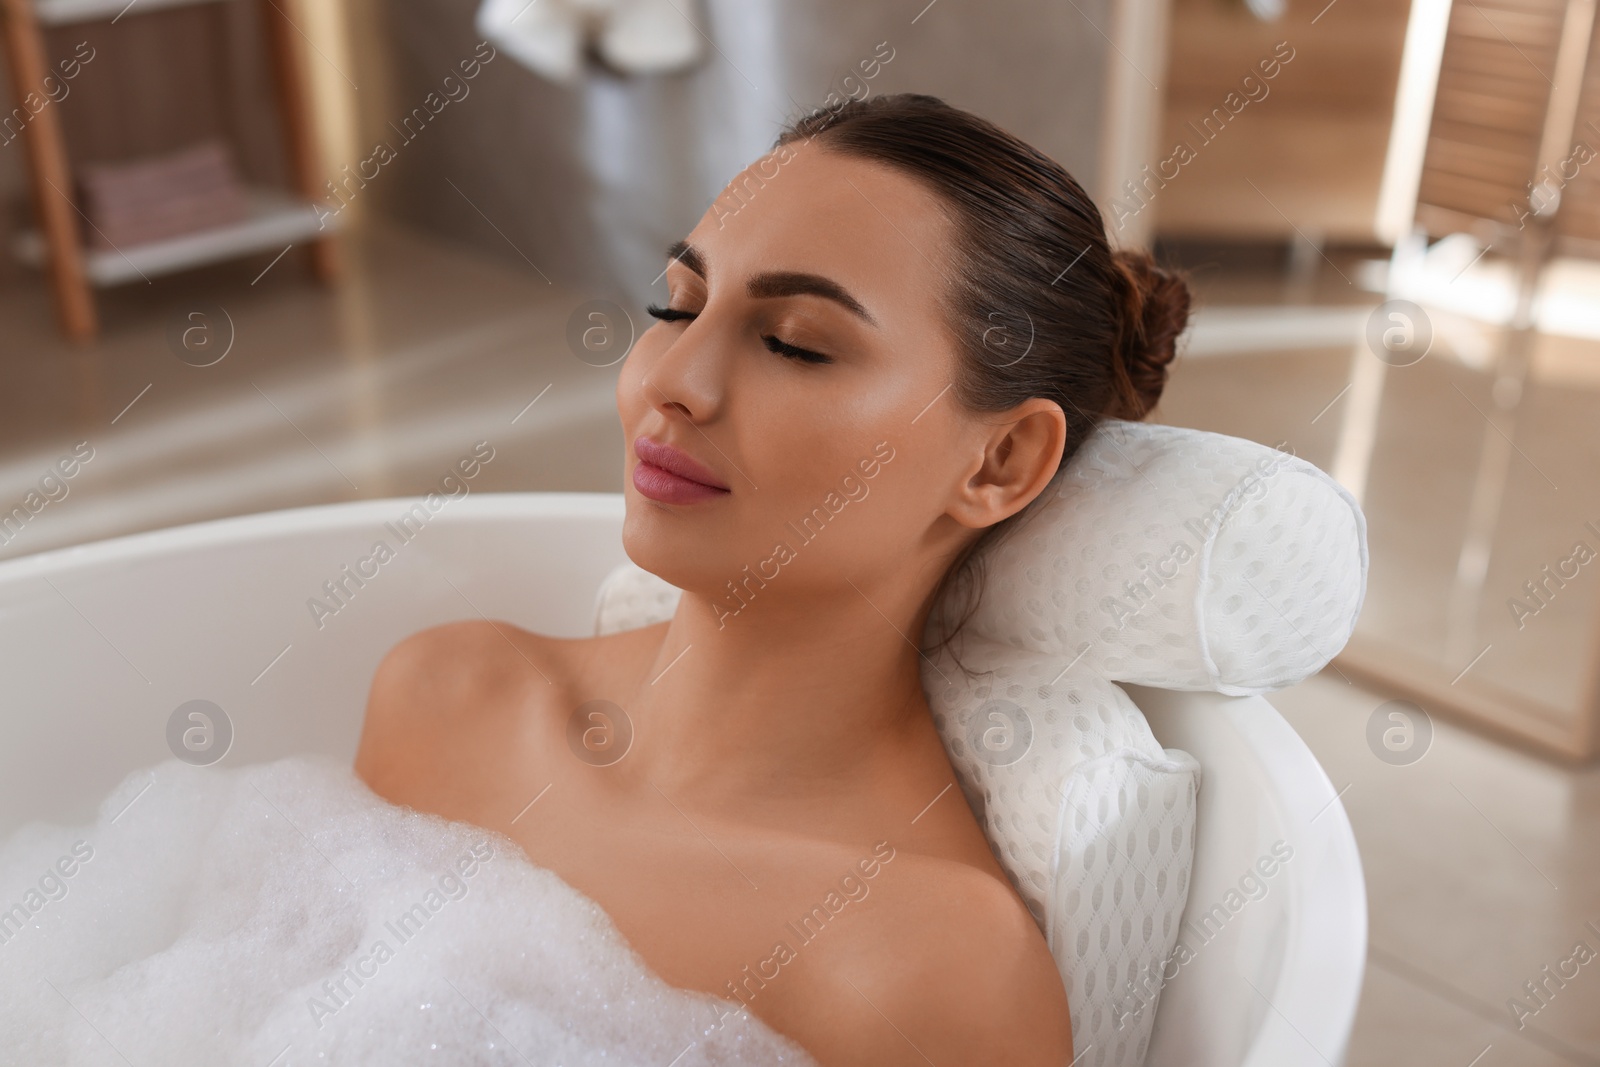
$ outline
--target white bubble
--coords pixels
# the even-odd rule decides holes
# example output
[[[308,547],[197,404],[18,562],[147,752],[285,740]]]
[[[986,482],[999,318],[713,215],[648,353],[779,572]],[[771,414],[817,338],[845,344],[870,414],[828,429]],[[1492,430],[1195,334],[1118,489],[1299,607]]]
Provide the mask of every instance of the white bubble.
[[[718,997],[671,988],[648,970],[599,906],[547,870],[534,866],[504,837],[388,804],[370,792],[346,766],[320,758],[297,757],[238,769],[200,768],[173,759],[129,776],[104,802],[94,825],[74,828],[30,823],[0,846],[0,1045],[13,1062],[73,1065],[111,1062],[246,1065],[351,1064],[666,1063],[815,1065],[800,1047]]]

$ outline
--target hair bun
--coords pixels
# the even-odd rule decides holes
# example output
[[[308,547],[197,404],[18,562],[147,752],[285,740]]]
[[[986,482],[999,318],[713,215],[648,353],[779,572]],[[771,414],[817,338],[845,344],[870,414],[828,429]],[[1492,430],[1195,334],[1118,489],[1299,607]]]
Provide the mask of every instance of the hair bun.
[[[1121,324],[1116,347],[1115,391],[1105,416],[1140,421],[1157,404],[1166,382],[1169,366],[1176,354],[1176,342],[1189,323],[1191,295],[1189,286],[1181,275],[1158,265],[1148,252],[1126,248],[1112,252],[1114,295]]]

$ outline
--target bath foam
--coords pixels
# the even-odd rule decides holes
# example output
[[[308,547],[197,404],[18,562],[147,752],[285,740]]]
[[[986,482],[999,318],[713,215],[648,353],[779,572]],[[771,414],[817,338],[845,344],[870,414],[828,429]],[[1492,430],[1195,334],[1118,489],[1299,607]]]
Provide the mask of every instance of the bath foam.
[[[28,824],[0,846],[0,909],[22,908],[0,916],[0,1063],[33,1064],[377,1065],[434,1064],[690,1065],[817,1064],[802,1048],[729,1001],[668,986],[634,952],[601,907],[550,871],[531,864],[512,841],[495,833],[391,805],[375,795],[344,765],[317,756],[237,768],[197,768],[173,759],[132,774],[104,801],[92,826]]]

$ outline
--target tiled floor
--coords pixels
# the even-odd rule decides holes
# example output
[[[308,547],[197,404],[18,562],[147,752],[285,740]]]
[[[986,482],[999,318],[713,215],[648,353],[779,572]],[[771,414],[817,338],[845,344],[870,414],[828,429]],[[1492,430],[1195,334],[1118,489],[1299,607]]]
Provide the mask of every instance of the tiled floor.
[[[615,368],[596,368],[575,358],[565,343],[567,319],[592,294],[557,292],[540,278],[457,252],[394,228],[365,245],[346,245],[352,261],[347,283],[334,292],[316,287],[290,258],[253,283],[271,257],[110,291],[102,303],[104,335],[98,343],[78,349],[57,339],[42,293],[32,285],[0,292],[0,392],[7,408],[0,422],[0,508],[10,510],[59,457],[84,440],[95,452],[62,499],[47,506],[0,550],[2,558],[127,532],[288,506],[422,493],[479,440],[490,440],[497,456],[474,487],[485,491],[615,489],[620,483],[624,446],[614,420]],[[217,363],[199,368],[175,358],[168,335],[194,315],[229,350]]]
[[[423,492],[480,438],[498,450],[475,488],[616,490],[624,456],[611,395],[616,371],[578,361],[564,341],[570,315],[595,294],[559,292],[516,263],[492,262],[392,227],[356,249],[349,282],[334,293],[313,286],[290,256],[256,281],[268,258],[122,290],[103,301],[104,340],[81,350],[58,341],[40,289],[31,282],[0,292],[0,509],[21,498],[55,458],[87,439],[96,455],[59,499],[0,548],[2,558],[137,530],[278,507]],[[1390,694],[1359,686],[1332,670],[1273,698],[1317,753],[1342,794],[1360,843],[1369,885],[1371,964],[1349,1057],[1351,1067],[1600,1064],[1600,958],[1587,965],[1521,1030],[1506,1003],[1545,967],[1567,959],[1580,939],[1600,951],[1585,922],[1600,924],[1600,769],[1572,770],[1436,718],[1433,745],[1422,761],[1400,768],[1376,760],[1364,741],[1367,718]],[[1595,575],[1552,602],[1521,634],[1505,633],[1504,600],[1570,545],[1582,520],[1600,520],[1599,343],[1547,339],[1511,434],[1516,446],[1486,536],[1488,566],[1463,585],[1463,544],[1486,445],[1499,432],[1481,417],[1489,386],[1458,329],[1464,354],[1389,371],[1373,413],[1370,460],[1361,465],[1373,563],[1363,629],[1420,655],[1461,662],[1486,640],[1497,646],[1475,669],[1555,701],[1575,701],[1597,646]],[[1347,395],[1361,324],[1380,298],[1351,284],[1360,266],[1349,256],[1288,286],[1279,268],[1208,258],[1196,273],[1205,317],[1174,377],[1160,418],[1279,444],[1328,469],[1349,465]],[[173,356],[166,332],[202,304],[225,308],[235,343],[218,364],[194,368]],[[1292,300],[1306,309],[1279,318],[1260,308]]]
[[[1435,718],[1432,745],[1419,762],[1396,767],[1376,759],[1364,739],[1368,716],[1391,695],[1348,683],[1333,669],[1271,698],[1322,761],[1348,812],[1361,850],[1369,894],[1369,968],[1350,1049],[1350,1067],[1412,1067],[1416,1065],[1511,1067],[1600,1063],[1600,955],[1548,1001],[1522,1029],[1506,1002],[1515,996],[1537,1008],[1522,986],[1571,956],[1578,940],[1600,953],[1600,938],[1584,924],[1600,925],[1600,767],[1577,771],[1557,767]]]

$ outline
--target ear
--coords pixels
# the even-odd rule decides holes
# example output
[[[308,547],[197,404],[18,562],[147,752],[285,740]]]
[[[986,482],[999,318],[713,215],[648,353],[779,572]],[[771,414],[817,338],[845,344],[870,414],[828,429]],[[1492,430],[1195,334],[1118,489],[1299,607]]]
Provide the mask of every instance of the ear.
[[[959,488],[948,514],[962,525],[971,528],[986,528],[1022,510],[1042,492],[1058,469],[1066,438],[1066,420],[1058,403],[1037,396],[996,417],[989,432],[979,441],[983,449],[966,481]]]

